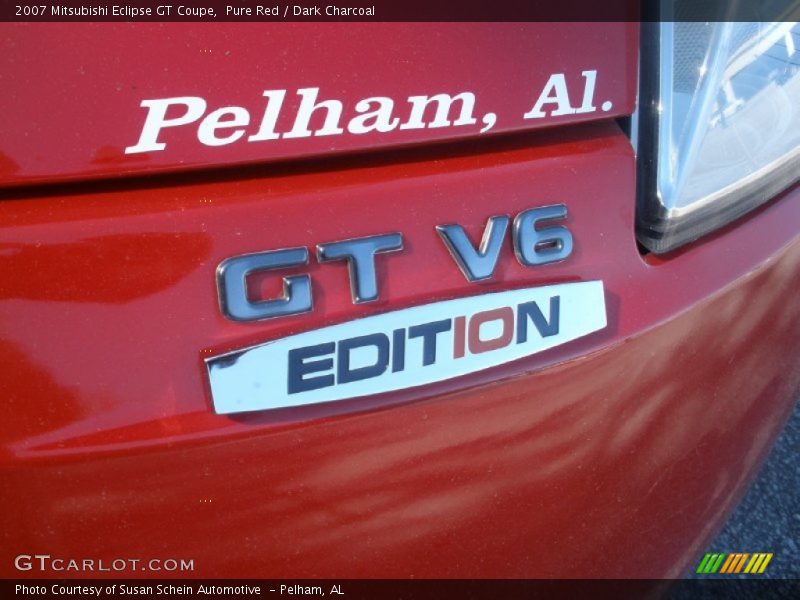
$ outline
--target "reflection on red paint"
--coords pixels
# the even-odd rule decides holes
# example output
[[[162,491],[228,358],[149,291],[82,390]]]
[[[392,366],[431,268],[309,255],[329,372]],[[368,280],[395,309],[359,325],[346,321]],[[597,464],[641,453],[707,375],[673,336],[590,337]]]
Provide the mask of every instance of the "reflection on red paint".
[[[441,149],[439,155],[272,176],[187,182],[166,188],[111,189],[0,203],[5,287],[16,281],[25,293],[5,292],[0,300],[1,387],[7,407],[1,427],[0,574],[7,577],[37,576],[12,570],[14,555],[39,550],[62,556],[175,556],[195,559],[197,577],[574,577],[676,577],[692,563],[759,465],[789,411],[800,383],[797,349],[800,330],[800,190],[790,192],[726,231],[672,257],[642,260],[633,237],[634,175],[631,147],[613,121],[507,140],[479,153]],[[509,244],[502,249],[495,279],[480,285],[485,292],[560,282],[603,279],[609,327],[567,345],[452,381],[339,403],[225,417],[213,413],[204,376],[202,358],[334,323],[477,292],[453,264],[434,228],[457,217],[467,231],[480,231],[488,216],[565,201],[576,247],[568,260],[532,270],[519,265]],[[244,325],[225,320],[216,302],[215,269],[221,260],[242,253],[373,234],[387,229],[403,231],[407,251],[381,262],[381,299],[354,306],[344,271],[312,265],[315,308],[308,314]],[[131,256],[133,279],[126,279],[116,260],[95,260],[104,247],[103,256]],[[84,289],[48,290],[46,283],[76,279]]]

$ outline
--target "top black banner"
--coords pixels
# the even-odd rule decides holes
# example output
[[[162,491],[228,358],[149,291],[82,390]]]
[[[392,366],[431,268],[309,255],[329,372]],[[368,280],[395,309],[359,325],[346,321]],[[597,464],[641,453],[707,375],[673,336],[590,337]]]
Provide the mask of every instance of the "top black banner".
[[[456,22],[619,21],[655,22],[660,21],[800,21],[800,0],[498,0],[488,2],[484,0],[318,0],[194,0],[190,2],[167,4],[172,0],[131,0],[127,2],[115,0],[58,0],[54,2],[39,0],[1,0],[0,5],[0,22],[162,22],[166,21],[203,22],[326,22],[408,21],[413,22],[446,21]]]

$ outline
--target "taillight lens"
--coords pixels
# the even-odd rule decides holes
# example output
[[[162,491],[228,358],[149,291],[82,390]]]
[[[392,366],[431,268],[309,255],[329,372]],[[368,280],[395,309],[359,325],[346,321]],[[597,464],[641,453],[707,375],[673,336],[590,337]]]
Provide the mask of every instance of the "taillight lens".
[[[654,252],[666,252],[695,239],[735,219],[787,188],[800,178],[800,27],[795,23],[763,23],[723,22],[719,23],[667,22],[644,25],[638,129],[639,193],[637,212],[637,234],[641,243]]]

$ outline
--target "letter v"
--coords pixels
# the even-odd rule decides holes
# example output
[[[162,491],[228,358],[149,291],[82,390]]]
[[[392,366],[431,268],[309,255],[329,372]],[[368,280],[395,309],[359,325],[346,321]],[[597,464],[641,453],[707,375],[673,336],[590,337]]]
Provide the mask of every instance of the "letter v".
[[[501,248],[510,220],[508,216],[502,215],[490,217],[487,221],[479,248],[475,249],[461,225],[454,224],[437,226],[436,230],[450,253],[467,280],[471,282],[486,280],[491,278],[496,268]]]

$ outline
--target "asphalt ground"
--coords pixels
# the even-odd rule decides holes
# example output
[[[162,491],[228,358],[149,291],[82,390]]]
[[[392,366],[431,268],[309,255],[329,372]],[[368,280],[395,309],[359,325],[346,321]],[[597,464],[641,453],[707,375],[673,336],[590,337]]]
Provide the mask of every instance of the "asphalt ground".
[[[752,486],[736,508],[723,529],[709,546],[707,552],[774,552],[773,557],[762,577],[774,579],[800,578],[800,403],[798,401],[788,422]]]
[[[676,582],[664,596],[668,600],[749,600],[800,599],[800,452],[800,403],[798,401],[790,418],[753,484],[729,518],[722,530],[708,546],[704,552],[773,552],[773,557],[764,573],[759,575],[699,575],[695,573],[696,564],[686,575],[686,579]]]
[[[797,403],[787,424],[753,484],[727,522],[723,529],[708,547],[706,552],[773,552],[774,556],[763,574],[757,577],[771,579],[800,578],[800,402]],[[691,572],[686,575],[694,578],[705,577]],[[752,575],[738,575],[739,578],[752,578]]]

